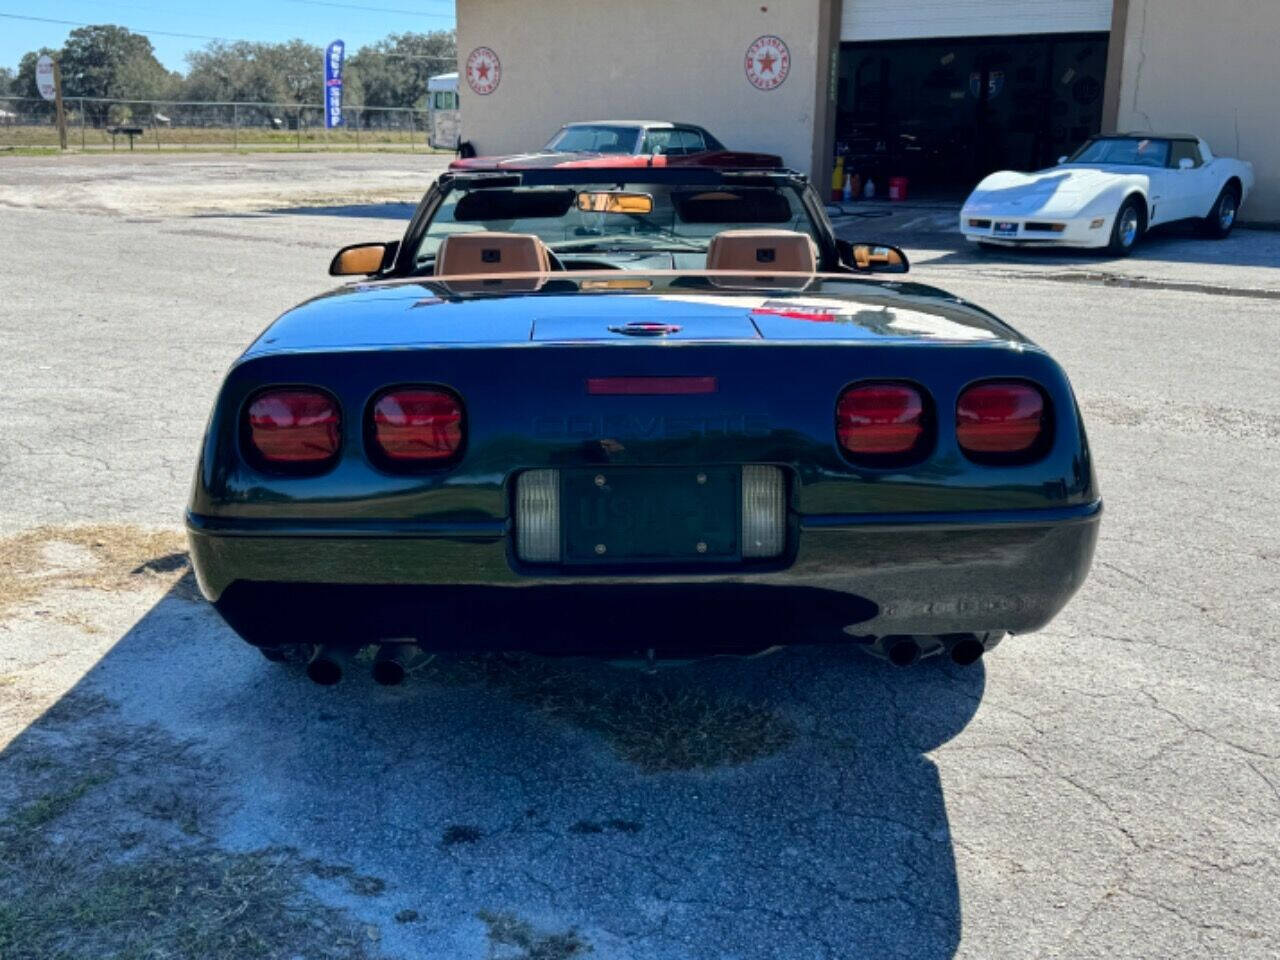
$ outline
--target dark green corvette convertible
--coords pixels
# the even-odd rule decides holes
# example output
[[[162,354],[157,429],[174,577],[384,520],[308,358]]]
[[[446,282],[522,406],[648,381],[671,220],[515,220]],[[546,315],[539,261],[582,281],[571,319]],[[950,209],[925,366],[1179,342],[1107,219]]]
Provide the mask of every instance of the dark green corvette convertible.
[[[1081,416],[1064,372],[1045,352],[987,312],[936,289],[904,281],[901,250],[836,241],[816,195],[800,176],[781,172],[583,168],[445,176],[426,194],[401,241],[340,250],[330,272],[368,277],[295,307],[265,330],[228,372],[208,425],[186,520],[200,587],[231,626],[272,660],[309,659],[313,679],[336,681],[343,651],[380,643],[374,676],[395,683],[420,651],[493,649],[674,658],[803,642],[858,643],[902,666],[938,652],[971,663],[1007,634],[1033,631],[1049,623],[1086,578],[1102,509]]]

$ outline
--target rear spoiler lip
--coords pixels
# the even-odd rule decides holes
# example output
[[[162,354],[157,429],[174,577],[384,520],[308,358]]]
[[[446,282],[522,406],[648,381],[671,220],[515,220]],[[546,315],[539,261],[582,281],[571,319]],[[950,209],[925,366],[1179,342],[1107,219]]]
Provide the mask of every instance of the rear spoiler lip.
[[[687,165],[663,167],[611,166],[545,167],[522,170],[449,170],[440,175],[438,182],[442,189],[460,186],[473,189],[527,185],[569,185],[587,183],[647,182],[669,184],[711,185],[756,180],[763,183],[806,185],[808,181],[807,175],[788,168],[737,168]]]

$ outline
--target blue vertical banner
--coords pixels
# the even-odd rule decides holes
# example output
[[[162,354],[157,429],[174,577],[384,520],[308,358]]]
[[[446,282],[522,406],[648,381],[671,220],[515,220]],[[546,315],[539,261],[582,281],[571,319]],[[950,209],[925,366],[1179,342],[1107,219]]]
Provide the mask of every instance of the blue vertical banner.
[[[342,40],[336,40],[328,45],[325,55],[325,79],[324,83],[325,109],[325,126],[328,130],[343,124],[342,106],[342,70],[345,45]]]

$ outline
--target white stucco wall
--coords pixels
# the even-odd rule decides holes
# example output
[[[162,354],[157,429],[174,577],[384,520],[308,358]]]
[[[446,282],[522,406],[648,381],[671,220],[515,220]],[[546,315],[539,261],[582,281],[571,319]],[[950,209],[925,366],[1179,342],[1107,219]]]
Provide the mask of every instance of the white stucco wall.
[[[489,47],[501,58],[500,86],[488,96],[477,96],[461,78],[463,134],[483,154],[516,152],[540,147],[565,121],[605,119],[654,119],[692,122],[706,127],[730,148],[776,153],[792,168],[810,173],[814,133],[820,0],[649,0],[631,3],[606,0],[457,0],[459,69],[464,72],[468,54],[477,47]],[[791,57],[790,73],[782,85],[764,92],[749,84],[743,65],[749,44],[762,35],[777,35],[787,44]]]
[[[1241,213],[1242,221],[1280,222],[1280,26],[1280,0],[1129,0],[1117,121],[1119,130],[1152,130],[1193,133],[1205,138],[1216,153],[1252,161],[1258,184]]]

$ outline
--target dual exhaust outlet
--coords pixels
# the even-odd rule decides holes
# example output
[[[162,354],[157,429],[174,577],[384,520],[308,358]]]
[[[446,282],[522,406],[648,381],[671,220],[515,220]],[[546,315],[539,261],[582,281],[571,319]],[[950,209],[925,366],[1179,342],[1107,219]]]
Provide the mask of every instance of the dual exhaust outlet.
[[[397,686],[404,682],[411,672],[429,661],[430,657],[414,642],[387,642],[380,645],[373,663],[371,673],[375,682],[384,686]],[[306,673],[309,679],[322,686],[333,686],[341,680],[345,669],[352,664],[346,650],[317,644],[306,667]]]
[[[978,661],[987,650],[983,642],[976,634],[952,634],[939,637],[920,637],[904,635],[886,637],[882,642],[885,656],[894,666],[905,667],[913,665],[923,657],[937,650],[939,643],[956,665],[968,666]]]
[[[976,634],[955,634],[939,637],[920,638],[910,635],[889,636],[882,641],[883,654],[895,666],[906,667],[916,664],[922,657],[935,651],[940,643],[956,665],[967,666],[978,661],[987,650],[983,642]],[[394,641],[380,644],[370,672],[375,682],[384,686],[396,686],[402,684],[410,673],[430,660],[430,656],[414,642]],[[351,661],[347,652],[339,648],[317,644],[306,667],[307,677],[319,685],[330,686],[339,683]]]

